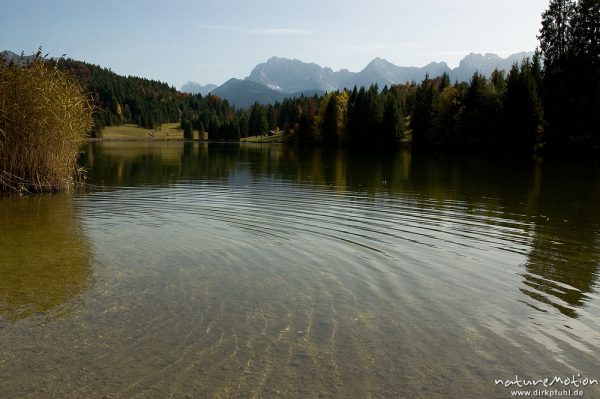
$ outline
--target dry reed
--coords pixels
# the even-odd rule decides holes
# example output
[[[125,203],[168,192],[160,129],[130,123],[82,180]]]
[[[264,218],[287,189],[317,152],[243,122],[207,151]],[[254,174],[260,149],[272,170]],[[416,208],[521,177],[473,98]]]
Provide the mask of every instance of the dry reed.
[[[46,61],[39,53],[32,61],[7,64],[0,59],[0,191],[30,192],[61,191],[70,189],[77,180],[79,171],[77,164],[77,159],[82,142],[92,126],[92,110],[90,99],[84,93],[78,83],[58,70],[54,62]]]

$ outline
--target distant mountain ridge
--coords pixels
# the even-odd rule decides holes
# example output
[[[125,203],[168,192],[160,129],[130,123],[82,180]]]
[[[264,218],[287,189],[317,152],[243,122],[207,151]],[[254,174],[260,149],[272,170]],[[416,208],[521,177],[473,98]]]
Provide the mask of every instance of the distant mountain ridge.
[[[374,83],[382,87],[386,85],[400,84],[413,81],[419,82],[428,74],[432,77],[440,76],[445,72],[450,74],[452,71],[445,62],[437,63],[433,62],[424,67],[399,67],[384,59],[376,58],[361,71],[355,74],[348,79],[340,89],[365,86],[367,87]]]
[[[248,79],[243,80],[232,78],[217,88],[211,91],[210,94],[215,95],[226,100],[232,105],[238,108],[246,108],[257,102],[261,104],[270,104],[283,101],[286,98],[291,98],[300,97],[301,95],[310,96],[324,93],[323,91],[317,90],[307,90],[291,93],[285,93],[270,88],[263,84],[252,81]]]
[[[196,82],[189,81],[181,87],[180,91],[184,93],[195,94],[200,94],[204,96],[211,92],[219,86],[212,84],[202,85]]]
[[[4,59],[5,61],[11,63],[9,62],[14,61],[16,63],[20,62],[22,58],[24,62],[27,63],[35,59],[35,55],[27,55],[29,56],[24,55],[22,56],[11,51],[6,50],[1,52],[0,53],[0,57]]]
[[[533,58],[534,52],[530,51],[531,52],[522,52],[510,55],[506,58],[499,57],[498,55],[491,53],[487,53],[484,55],[476,53],[471,53],[461,60],[458,67],[452,70],[450,74],[451,80],[464,81],[469,81],[474,73],[477,71],[486,76],[490,76],[495,69],[509,71],[513,64],[522,62],[525,58]]]
[[[423,67],[401,67],[381,58],[374,58],[362,71],[354,73],[345,69],[335,72],[329,68],[320,66],[314,63],[305,63],[296,59],[292,60],[284,58],[272,57],[267,62],[257,65],[251,72],[247,79],[284,93],[296,92],[306,90],[319,90],[326,91],[341,90],[345,88],[368,86],[375,83],[382,87],[386,85],[401,84],[413,81],[418,82],[424,79],[427,73],[432,78],[448,73],[452,81],[468,81],[476,71],[489,76],[494,69],[507,70],[516,62],[520,62],[525,58],[533,56],[534,52],[521,52],[505,58],[500,57],[496,54],[488,53],[484,55],[472,53],[463,58],[457,68],[452,69],[444,62],[433,62]]]
[[[296,59],[291,60],[286,58],[272,57],[265,63],[257,65],[251,72],[248,79],[255,82],[263,84],[272,89],[286,93],[314,89],[326,91],[336,90],[345,83],[345,82],[353,74],[345,69],[335,72],[331,69],[326,67],[324,68],[314,63],[306,63]]]

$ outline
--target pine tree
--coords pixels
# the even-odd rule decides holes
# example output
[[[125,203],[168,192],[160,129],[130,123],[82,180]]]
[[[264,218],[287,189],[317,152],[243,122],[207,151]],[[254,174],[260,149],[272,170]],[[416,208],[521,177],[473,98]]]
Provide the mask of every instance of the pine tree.
[[[364,126],[365,112],[367,112],[364,106],[365,91],[363,87],[359,90],[355,86],[349,97],[347,111],[347,121],[348,139],[351,144],[356,145],[360,143],[362,139],[362,133]]]
[[[203,139],[203,135],[205,131],[205,127],[202,121],[199,121],[198,124],[199,137],[198,138],[202,140]]]
[[[382,133],[380,145],[385,148],[389,148],[394,146],[402,139],[404,132],[404,115],[398,98],[393,93],[388,95],[384,112],[382,126]]]
[[[418,149],[429,146],[431,143],[430,136],[433,125],[434,113],[434,98],[435,94],[433,85],[427,74],[424,79],[418,87],[415,95],[414,108],[411,119],[411,126],[413,138],[413,146]]]
[[[465,147],[471,149],[493,149],[494,142],[498,139],[499,131],[499,125],[501,106],[501,100],[499,96],[485,77],[476,71],[471,80],[463,101],[464,107],[461,116],[461,121],[462,125],[461,132],[462,136],[461,140]]]
[[[579,0],[576,4],[567,0],[553,0],[544,14],[539,37],[542,54],[544,58],[543,87],[543,102],[547,125],[545,142],[551,151],[588,151],[593,148],[600,149],[600,2],[596,0]]]
[[[572,98],[577,99],[577,105],[573,110],[573,127],[576,132],[577,146],[584,150],[591,148],[600,149],[600,0],[579,0],[572,19],[572,31],[571,40],[572,46],[571,63],[572,83],[570,87]]]
[[[328,145],[335,144],[339,141],[338,126],[339,121],[338,114],[337,96],[334,94],[330,96],[326,106],[323,118],[322,126],[321,131],[321,135],[323,143]]]
[[[269,130],[269,126],[266,114],[264,107],[257,103],[252,106],[248,125],[249,135],[259,135],[261,136],[267,134]]]
[[[571,20],[574,10],[574,2],[570,0],[551,0],[548,8],[542,15],[542,25],[538,38],[540,42],[540,48],[544,61],[543,88],[543,102],[546,116],[547,132],[545,142],[552,149],[564,148],[566,133],[569,128],[569,121],[573,119],[572,110],[572,101],[569,87],[571,86],[568,60],[571,38]]]
[[[437,147],[452,147],[458,145],[456,136],[457,126],[457,121],[461,105],[459,101],[459,92],[455,86],[448,86],[438,95],[434,104],[432,132],[428,138],[430,143]]]
[[[269,130],[274,130],[277,126],[277,112],[275,106],[269,106],[266,113],[266,116]]]
[[[511,69],[508,76],[506,84],[506,91],[503,99],[504,125],[503,135],[497,143],[512,154],[519,154],[526,155],[532,153],[537,140],[538,130],[542,120],[542,111],[535,77],[533,71],[533,63],[528,60],[522,63],[520,68],[515,64]]]
[[[439,84],[438,91],[441,92],[446,88],[450,86],[450,78],[447,72],[444,72],[440,78],[440,82]]]
[[[571,0],[551,0],[548,8],[542,15],[542,27],[538,37],[546,68],[553,65],[562,60],[569,50],[570,37],[571,33],[571,20],[574,10],[574,2]]]
[[[180,125],[183,130],[183,135],[184,139],[193,139],[193,127],[192,122],[190,119],[184,118],[180,123]]]
[[[503,70],[501,71],[497,69],[495,69],[492,73],[490,79],[498,95],[502,96],[503,95],[506,88],[506,81],[505,74]]]

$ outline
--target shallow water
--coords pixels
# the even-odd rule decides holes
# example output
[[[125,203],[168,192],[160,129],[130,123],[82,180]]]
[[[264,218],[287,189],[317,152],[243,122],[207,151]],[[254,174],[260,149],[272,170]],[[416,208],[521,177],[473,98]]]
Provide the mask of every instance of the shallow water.
[[[538,161],[515,165],[495,161],[438,157],[413,157],[408,153],[366,155],[347,151],[299,150],[277,145],[229,145],[135,142],[91,143],[82,158],[90,174],[86,189],[73,195],[37,196],[33,198],[1,197],[0,208],[0,397],[17,397],[353,397],[510,397],[510,389],[494,385],[494,379],[575,377],[600,379],[600,298],[598,291],[600,255],[600,170],[597,165],[576,167]],[[598,385],[579,388],[590,398],[600,394]]]

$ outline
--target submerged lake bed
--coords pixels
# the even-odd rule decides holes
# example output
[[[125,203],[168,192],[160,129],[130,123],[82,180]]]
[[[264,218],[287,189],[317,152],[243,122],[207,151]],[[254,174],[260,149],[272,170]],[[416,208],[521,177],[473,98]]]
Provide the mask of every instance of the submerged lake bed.
[[[85,190],[71,194],[0,198],[0,397],[451,397],[509,397],[516,388],[495,382],[572,376],[600,380],[600,298],[598,290],[600,255],[600,169],[598,165],[576,166],[535,161],[516,166],[491,160],[413,155],[405,151],[392,154],[367,154],[350,150],[298,149],[282,145],[107,141],[87,144],[81,160],[89,175]],[[598,384],[576,387],[589,397],[600,394]],[[575,385],[556,384],[546,389],[576,389]]]

